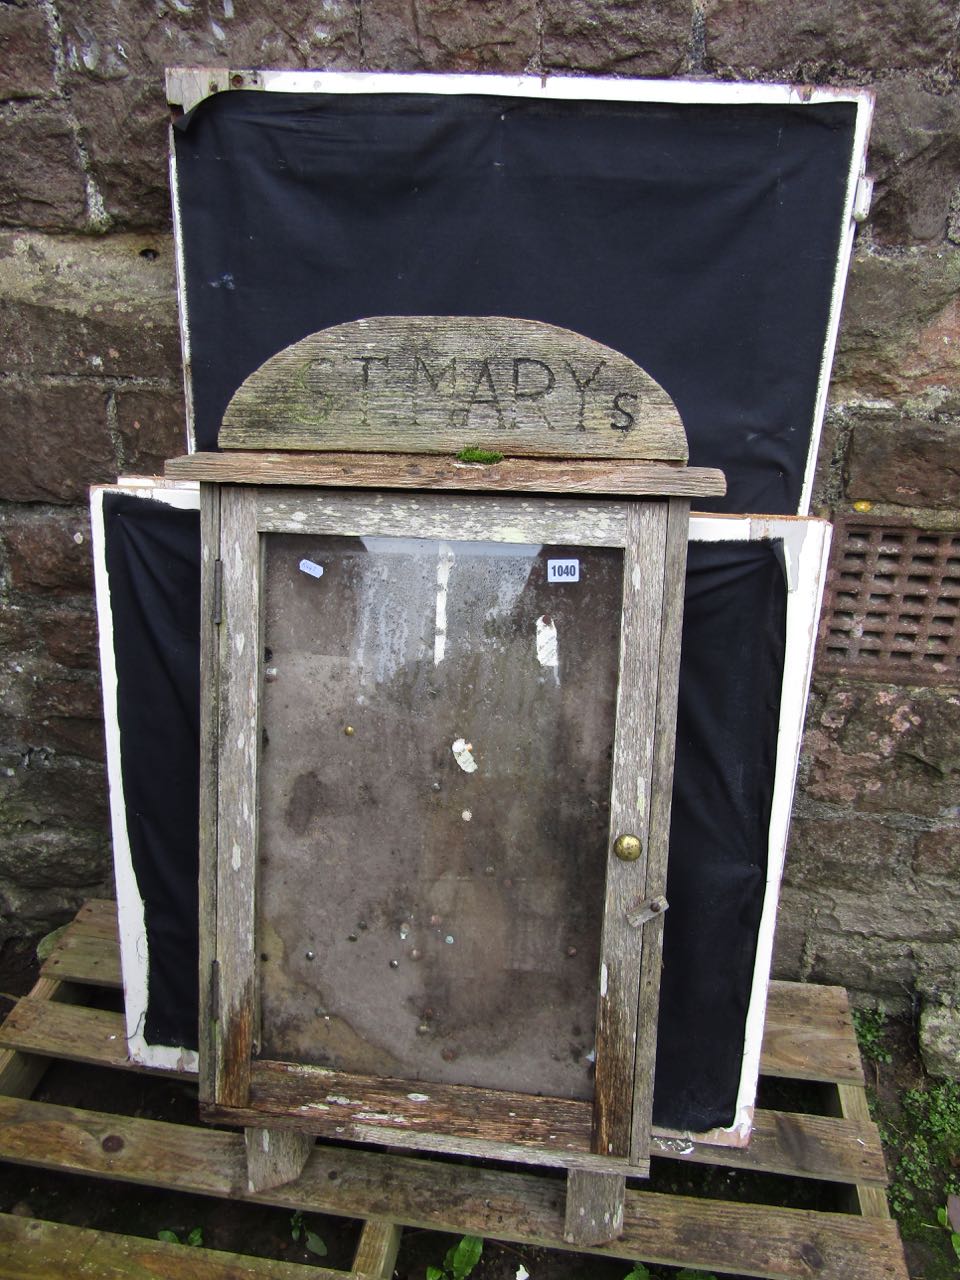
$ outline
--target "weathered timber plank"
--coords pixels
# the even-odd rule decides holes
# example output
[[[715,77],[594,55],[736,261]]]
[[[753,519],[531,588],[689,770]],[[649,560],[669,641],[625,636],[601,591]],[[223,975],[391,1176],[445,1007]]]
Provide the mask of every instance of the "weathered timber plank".
[[[757,1109],[749,1145],[742,1148],[722,1148],[682,1137],[658,1137],[655,1129],[651,1151],[656,1156],[747,1171],[783,1174],[839,1183],[886,1185],[887,1179],[883,1153],[877,1128],[873,1123],[854,1120]]]
[[[79,929],[74,924],[60,941],[55,950],[44,963],[41,970],[44,976],[80,984],[116,989],[122,986],[119,942],[113,938]]]
[[[222,562],[222,610],[218,641],[219,739],[217,793],[216,959],[219,989],[217,1025],[215,1035],[215,1097],[226,1105],[245,1105],[248,1095],[256,1004],[254,896],[257,841],[257,779],[260,743],[259,716],[260,640],[259,630],[260,546],[254,519],[254,504],[242,490],[228,485],[220,493],[220,558]],[[201,1050],[207,1046],[201,1035]]]
[[[158,1068],[148,1068],[132,1062],[128,1059],[123,1016],[118,1013],[81,1007],[44,998],[33,998],[32,994],[19,1001],[0,1029],[0,1047],[26,1053],[115,1068],[168,1076],[171,1072]]]
[[[770,987],[761,1058],[761,1073],[772,1076],[829,1082],[863,1084],[864,1077],[846,996],[842,988],[808,987],[803,984],[771,983]]]
[[[752,1138],[748,1148],[719,1148],[685,1139],[655,1138],[652,1154],[668,1158],[761,1172],[781,1173],[843,1183],[885,1186],[886,1174],[878,1133],[873,1122],[761,1110],[756,1111]],[[31,1052],[47,1056],[26,1058],[7,1049],[0,1053],[0,1090],[8,1095],[30,1093],[30,1089],[16,1089],[2,1072],[4,1054],[20,1058],[40,1075],[49,1056],[116,1068],[144,1069],[129,1062],[125,1055],[121,1015],[103,1010],[72,1009],[32,996],[27,1031],[12,1034],[12,1038],[34,1046]],[[354,1077],[330,1076],[316,1100],[321,1102],[327,1093],[355,1100],[354,1112],[388,1114],[384,1089],[370,1096],[356,1091],[364,1087]],[[590,1103],[566,1101],[560,1123],[546,1132],[563,1135],[581,1153],[589,1152]],[[332,1103],[327,1111],[304,1121],[308,1129],[342,1138],[345,1121],[353,1125],[348,1104]],[[511,1123],[507,1141],[523,1134],[530,1099],[519,1095],[521,1109]],[[372,1124],[362,1120],[353,1136],[370,1139]],[[397,1133],[384,1128],[377,1137],[397,1141]],[[409,1082],[395,1082],[401,1099],[410,1089]],[[545,1157],[535,1151],[527,1157],[538,1161]],[[471,1154],[474,1149],[467,1141],[463,1154]],[[589,1167],[604,1167],[599,1157]],[[41,1011],[33,1007],[33,1003],[48,1005]],[[252,1113],[246,1113],[251,1123],[258,1123]]]
[[[219,997],[217,965],[217,850],[218,828],[218,747],[221,710],[219,686],[219,640],[222,612],[220,562],[220,488],[203,484],[200,497],[201,544],[200,645],[200,754],[198,907],[199,955],[199,1077],[201,1098],[214,1097],[217,1065],[217,1037],[219,1033],[219,1010],[214,1006]]]
[[[29,1165],[91,1174],[112,1179],[347,1216],[385,1217],[414,1226],[563,1248],[563,1186],[556,1179],[347,1149],[315,1148],[298,1182],[253,1196],[246,1191],[243,1138],[238,1134],[104,1114],[0,1097],[0,1157]],[[776,1280],[908,1280],[894,1223],[856,1217],[627,1191],[623,1238],[589,1251],[620,1258],[736,1271]]]
[[[353,1270],[374,1280],[392,1280],[401,1241],[402,1229],[399,1225],[383,1219],[374,1219],[365,1220],[353,1261]]]
[[[564,1239],[567,1244],[585,1247],[610,1242],[622,1233],[624,1215],[625,1179],[623,1175],[571,1169],[567,1175],[564,1228]]]
[[[531,500],[511,495],[457,497],[443,494],[351,494],[313,489],[266,489],[255,490],[257,528],[262,532],[327,533],[343,536],[392,536],[521,543],[565,543],[589,546],[623,546],[625,541],[627,504],[606,499],[588,500],[559,497]]]
[[[611,785],[610,818],[597,1016],[593,1150],[600,1154],[630,1158],[640,1172],[648,1167],[651,1095],[639,1101],[644,1115],[634,1124],[636,1058],[639,1047],[645,1052],[652,1046],[648,1038],[638,1047],[637,1025],[643,933],[629,924],[628,911],[644,894],[657,709],[664,566],[668,508],[666,502],[642,502],[629,505],[623,564],[623,593],[619,674]],[[622,835],[638,837],[642,856],[626,863],[615,855],[616,839]]]
[[[849,1013],[849,1001],[844,987],[778,980],[771,980],[768,985],[768,1007],[779,1019],[816,1020],[823,1016],[838,1016]]]
[[[279,1280],[349,1280],[349,1273],[175,1244],[38,1220],[0,1214],[0,1246],[2,1274],[10,1280],[58,1280],[66,1276],[95,1276],[103,1280]]]
[[[294,1180],[299,1176],[316,1141],[312,1136],[294,1130],[245,1127],[244,1134],[247,1162],[247,1186],[250,1191],[266,1190]]]
[[[590,1156],[590,1103],[582,1101],[551,1098],[459,1085],[394,1080],[283,1062],[256,1060],[252,1065],[249,1110],[218,1107],[204,1111],[207,1117],[243,1124],[287,1124],[318,1135],[394,1144],[399,1147],[476,1154],[522,1162],[566,1165],[568,1161],[598,1168],[608,1167],[604,1158]]]
[[[117,905],[114,899],[87,899],[78,911],[73,923],[81,927],[86,931],[101,932],[114,939],[118,936],[117,915]]]
[[[217,441],[222,449],[342,449],[367,452],[452,453],[478,444],[514,455],[687,460],[687,438],[678,411],[664,389],[628,357],[579,334],[539,322],[498,317],[388,316],[349,322],[307,336],[270,358],[247,378],[228,403]]]
[[[49,1058],[24,1054],[13,1047],[0,1048],[0,1093],[18,1097],[30,1097],[49,1065]],[[55,979],[41,976],[30,991],[30,999],[38,1003],[66,1005],[81,998],[78,988]],[[0,1025],[0,1035],[3,1029]]]
[[[220,483],[426,490],[590,494],[617,496],[722,496],[727,489],[723,473],[715,469],[622,460],[557,460],[506,458],[493,464],[464,463],[449,457],[425,455],[379,454],[233,452],[197,453],[167,460],[163,471],[168,478]]]
[[[645,902],[665,900],[673,783],[679,675],[689,521],[689,500],[674,498],[667,503],[658,682],[656,700],[648,832],[644,887],[638,896]],[[640,1163],[649,1157],[652,1118],[663,939],[665,924],[662,912],[641,926],[641,951],[631,1156]]]
[[[837,1084],[837,1089],[839,1109],[845,1120],[854,1123],[863,1130],[876,1129],[871,1119],[865,1091],[862,1086],[855,1084]],[[864,1218],[875,1220],[885,1220],[891,1217],[885,1190],[881,1187],[868,1184],[867,1179],[856,1181],[855,1194],[860,1212]]]

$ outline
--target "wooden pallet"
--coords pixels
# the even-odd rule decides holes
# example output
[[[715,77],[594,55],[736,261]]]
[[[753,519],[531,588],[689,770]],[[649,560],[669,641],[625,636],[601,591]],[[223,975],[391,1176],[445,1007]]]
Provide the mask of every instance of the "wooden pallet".
[[[391,1277],[404,1225],[563,1249],[563,1183],[543,1174],[430,1161],[419,1157],[317,1145],[299,1179],[269,1192],[247,1192],[243,1133],[103,1113],[30,1100],[51,1058],[128,1070],[122,1015],[86,1006],[91,987],[120,987],[120,974],[114,903],[90,900],[60,940],[31,993],[18,1002],[0,1030],[0,1160],[159,1188],[366,1219],[351,1272],[301,1266],[0,1215],[0,1275],[28,1278],[70,1274],[73,1261],[89,1277],[187,1277],[292,1280],[384,1280]],[[658,1193],[631,1187],[627,1195],[623,1237],[586,1253],[785,1280],[908,1280],[902,1247],[885,1201],[886,1176],[879,1135],[867,1111],[862,1067],[843,989],[776,982],[771,987],[762,1061],[763,1075],[824,1083],[835,1093],[836,1117],[760,1109],[751,1145],[743,1150],[654,1141],[654,1157],[834,1182],[850,1188],[853,1211],[830,1213]]]

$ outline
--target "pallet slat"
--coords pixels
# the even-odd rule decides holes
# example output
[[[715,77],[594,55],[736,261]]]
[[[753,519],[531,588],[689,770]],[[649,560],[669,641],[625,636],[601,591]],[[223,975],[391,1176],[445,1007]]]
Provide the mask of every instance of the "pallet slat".
[[[149,1068],[130,1061],[127,1055],[124,1021],[122,1015],[114,1012],[51,1002],[31,995],[20,1000],[0,1029],[0,1048],[49,1057],[60,1057],[71,1061],[170,1077],[171,1071],[159,1068]]]
[[[349,1149],[316,1148],[298,1182],[255,1195],[247,1194],[242,1135],[93,1112],[0,1097],[0,1159],[216,1196],[246,1199],[308,1211],[390,1219],[429,1229],[472,1234],[563,1249],[563,1181],[534,1174],[520,1174]],[[615,1257],[671,1263],[682,1257],[686,1265],[746,1271],[769,1280],[807,1280],[815,1274],[840,1280],[907,1280],[895,1224],[874,1219],[631,1191],[627,1193],[623,1238],[590,1251]]]
[[[65,1276],[94,1275],[109,1280],[352,1280],[352,1273],[197,1248],[43,1221],[0,1214],[0,1252],[3,1256],[2,1275],[10,1280],[59,1280]]]
[[[237,1198],[302,1210],[367,1217],[351,1273],[216,1253],[0,1215],[4,1272],[19,1280],[58,1280],[70,1266],[106,1280],[169,1278],[173,1280],[288,1280],[307,1274],[323,1280],[381,1280],[391,1274],[403,1224],[563,1249],[564,1181],[541,1173],[511,1173],[412,1156],[318,1146],[297,1181],[261,1194],[248,1193],[243,1134],[98,1113],[25,1100],[53,1057],[142,1072],[127,1060],[122,1015],[59,1002],[82,999],[84,987],[119,983],[115,905],[103,899],[86,904],[47,962],[50,967],[0,1031],[0,1156],[0,1160],[219,1197]],[[863,1215],[818,1213],[628,1190],[623,1237],[608,1246],[585,1246],[581,1252],[739,1272],[775,1280],[908,1280],[902,1250],[882,1189],[886,1179],[878,1133],[869,1115],[846,993],[841,989],[775,982],[771,984],[762,1071],[771,1076],[828,1081],[836,1087],[838,1117],[758,1110],[751,1145],[745,1149],[721,1149],[669,1136],[654,1142],[654,1154],[694,1162],[847,1183]]]
[[[29,1098],[49,1066],[48,1056],[34,1056],[21,1052],[15,1047],[4,1047],[0,1043],[0,1094]],[[53,1009],[80,998],[77,988],[48,977],[41,976],[30,992],[30,998]]]
[[[832,1083],[864,1084],[864,1078],[846,994],[843,988],[776,982],[770,984],[760,1068],[762,1074],[776,1077]]]
[[[698,1163],[722,1163],[727,1167],[758,1172],[783,1173],[845,1183],[883,1187],[887,1179],[877,1127],[866,1117],[842,1119],[762,1110],[756,1112],[754,1130],[749,1147],[724,1149],[685,1140],[655,1139],[653,1153],[662,1157]],[[62,1006],[37,999],[21,1001],[14,1016],[0,1030],[0,1046],[118,1069],[146,1070],[126,1060],[122,1016],[114,1012]],[[587,1132],[588,1118],[585,1108],[584,1136]],[[156,1074],[170,1075],[157,1069]]]

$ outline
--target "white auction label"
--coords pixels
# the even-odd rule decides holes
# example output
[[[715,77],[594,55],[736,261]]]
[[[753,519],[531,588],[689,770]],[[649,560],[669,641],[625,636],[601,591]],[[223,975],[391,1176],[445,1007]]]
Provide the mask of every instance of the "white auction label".
[[[324,572],[323,567],[308,559],[302,559],[299,564],[299,569],[303,572],[313,577],[318,578],[322,577]]]
[[[580,576],[578,559],[547,559],[547,582],[578,582]]]

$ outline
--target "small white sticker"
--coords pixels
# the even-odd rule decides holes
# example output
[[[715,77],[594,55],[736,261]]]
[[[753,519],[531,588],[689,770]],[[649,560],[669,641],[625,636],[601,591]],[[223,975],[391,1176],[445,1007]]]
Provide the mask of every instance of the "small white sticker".
[[[308,559],[302,559],[299,564],[299,569],[303,572],[315,578],[321,578],[324,572],[323,567]]]
[[[578,582],[580,576],[578,559],[547,559],[547,580],[552,583],[563,582]]]
[[[452,750],[457,763],[464,772],[471,773],[477,770],[478,766],[472,755],[472,744],[468,743],[462,737],[455,740],[452,745]]]

